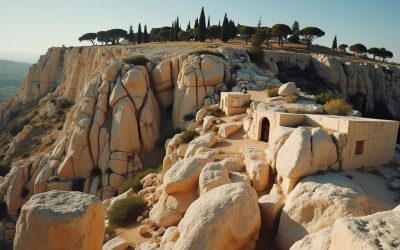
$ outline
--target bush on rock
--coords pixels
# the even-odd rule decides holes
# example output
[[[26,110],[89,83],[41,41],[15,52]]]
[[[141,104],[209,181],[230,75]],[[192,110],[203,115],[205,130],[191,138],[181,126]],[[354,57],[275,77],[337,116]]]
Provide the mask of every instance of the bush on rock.
[[[353,109],[352,105],[347,103],[345,100],[341,99],[335,99],[328,101],[324,106],[324,110],[329,114],[333,115],[346,116],[349,111],[353,110]]]
[[[131,196],[126,198],[116,202],[116,203],[113,207],[108,213],[109,220],[111,225],[120,226],[125,226],[132,222],[136,220],[137,217],[141,215],[146,208],[146,203],[142,197],[138,196]]]
[[[124,62],[128,64],[130,64],[146,66],[146,63],[150,60],[143,55],[134,55],[136,56],[127,57],[129,58],[124,58],[123,61]]]
[[[188,143],[190,142],[195,138],[199,136],[199,133],[197,131],[193,130],[186,130],[188,131],[184,131],[180,136],[180,140],[181,139],[183,143]]]

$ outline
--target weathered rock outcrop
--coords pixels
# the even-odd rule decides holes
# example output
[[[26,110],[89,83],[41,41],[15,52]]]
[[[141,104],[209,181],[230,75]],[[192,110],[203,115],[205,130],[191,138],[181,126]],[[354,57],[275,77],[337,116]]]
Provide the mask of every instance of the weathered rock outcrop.
[[[372,112],[376,108],[376,104],[384,105],[394,118],[400,119],[400,70],[399,66],[387,64],[364,64],[322,54],[307,54],[279,51],[272,51],[270,50],[265,52],[264,62],[268,64],[271,71],[277,74],[278,70],[277,62],[281,62],[291,66],[296,65],[302,69],[310,67],[315,71],[317,75],[321,77],[329,83],[334,85],[340,94],[345,98],[360,94],[365,97],[365,106],[361,107],[362,111],[368,111]]]
[[[337,218],[352,216],[363,216],[371,213],[371,210],[368,198],[362,189],[353,181],[343,176],[335,174],[326,174],[307,177],[301,180],[294,189],[287,197],[285,205],[282,212],[276,241],[280,249],[288,249],[297,241],[301,239],[308,234],[317,232],[322,229],[332,227]]]
[[[104,235],[104,209],[102,203],[97,197],[77,192],[73,192],[51,191],[46,193],[34,195],[22,208],[21,213],[16,228],[16,234],[14,242],[14,249],[71,249],[91,249],[96,250],[102,248],[102,242]]]
[[[227,61],[219,57],[211,55],[191,55],[183,61],[182,69],[179,73],[176,87],[174,91],[173,119],[175,127],[183,128],[185,123],[183,116],[192,113],[194,109],[203,104],[205,97],[213,95],[220,88],[224,85],[224,77],[225,71],[228,67]]]
[[[176,249],[241,249],[254,247],[261,224],[259,209],[257,203],[257,196],[255,191],[250,186],[243,183],[233,183],[220,186],[204,194],[192,204],[179,224],[177,228],[179,232],[179,236],[172,248]],[[242,219],[230,219],[228,218],[244,218]]]
[[[336,221],[333,227],[332,231],[330,249],[353,249],[357,248],[362,249],[395,249],[400,247],[400,208],[399,206],[392,210],[378,213],[362,217],[352,218],[343,218]]]

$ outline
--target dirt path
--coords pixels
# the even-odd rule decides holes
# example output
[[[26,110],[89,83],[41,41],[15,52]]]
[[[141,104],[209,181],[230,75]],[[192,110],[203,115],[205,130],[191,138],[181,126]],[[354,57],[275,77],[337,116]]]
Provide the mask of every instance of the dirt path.
[[[132,246],[135,247],[139,245],[144,242],[149,241],[151,240],[152,236],[149,234],[144,237],[139,234],[139,227],[142,225],[139,223],[134,223],[125,228],[119,228],[115,229],[117,235],[124,239],[126,241]]]

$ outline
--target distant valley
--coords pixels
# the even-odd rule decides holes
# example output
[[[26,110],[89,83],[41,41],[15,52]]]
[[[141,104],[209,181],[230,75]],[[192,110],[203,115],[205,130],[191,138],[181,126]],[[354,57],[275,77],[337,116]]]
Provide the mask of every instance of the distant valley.
[[[30,64],[26,63],[23,63],[0,59],[0,101],[14,94],[20,90],[21,86],[21,82],[24,78],[29,68]]]

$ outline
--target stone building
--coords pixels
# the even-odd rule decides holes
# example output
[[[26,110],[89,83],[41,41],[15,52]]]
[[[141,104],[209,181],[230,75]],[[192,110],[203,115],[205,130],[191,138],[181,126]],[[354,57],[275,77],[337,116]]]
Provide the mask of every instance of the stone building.
[[[221,92],[221,98],[220,107],[225,113],[225,114],[229,116],[237,114],[245,113],[248,105],[250,102],[250,94],[246,94],[239,92]]]
[[[263,110],[255,110],[253,116],[253,122],[248,134],[251,139],[268,142],[273,142],[282,134],[299,126],[321,127],[328,131],[333,138],[338,148],[338,156],[340,163],[342,169],[348,169],[364,167],[377,166],[389,163],[393,160],[395,153],[396,142],[399,124],[397,121],[372,119],[368,118],[325,115],[297,114],[272,112]]]

